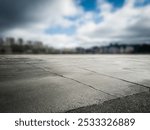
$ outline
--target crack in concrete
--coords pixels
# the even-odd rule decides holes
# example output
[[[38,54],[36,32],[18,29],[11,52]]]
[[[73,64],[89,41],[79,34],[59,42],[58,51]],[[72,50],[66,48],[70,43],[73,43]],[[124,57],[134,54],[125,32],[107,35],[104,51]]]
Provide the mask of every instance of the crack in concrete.
[[[78,67],[78,68],[91,72],[96,74],[99,75],[111,78],[123,81],[129,83],[143,87],[147,88],[147,90],[148,88],[150,92],[150,86],[148,86],[134,82],[120,78],[109,75],[108,75],[101,73],[91,70],[90,70],[86,68],[84,68]]]
[[[104,91],[98,89],[92,86],[77,80],[63,75],[50,71],[48,71],[50,70],[42,67],[36,66],[30,63],[24,62],[27,64],[32,65],[30,66],[35,67],[39,69],[39,68],[47,72],[49,72],[56,75],[60,77],[64,77],[62,78],[68,79],[83,85],[95,90],[106,94],[114,97],[118,98],[118,96],[108,93]],[[122,94],[121,96],[123,96]]]

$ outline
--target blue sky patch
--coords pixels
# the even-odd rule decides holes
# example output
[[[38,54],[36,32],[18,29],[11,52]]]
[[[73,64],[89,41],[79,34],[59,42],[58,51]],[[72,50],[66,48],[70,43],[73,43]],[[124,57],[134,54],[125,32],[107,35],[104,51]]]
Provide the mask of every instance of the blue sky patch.
[[[56,34],[62,34],[73,35],[74,34],[76,30],[75,27],[71,26],[72,27],[64,28],[59,26],[55,26],[55,27],[48,28],[45,32],[47,34],[55,35]]]
[[[97,11],[97,0],[79,0],[79,5],[83,7],[82,8],[86,11]],[[105,0],[108,2],[112,4],[115,9],[120,8],[124,5],[125,0]]]
[[[80,0],[79,3],[80,7],[81,5],[82,7],[85,11],[92,11],[96,10],[97,6],[97,0]]]
[[[81,17],[77,16],[65,16],[64,18],[71,21],[75,21],[79,19]]]
[[[136,7],[142,7],[147,5],[150,4],[150,0],[146,0],[139,2],[137,1],[135,4]]]
[[[121,8],[124,4],[125,0],[107,0],[108,2],[112,4],[114,8]]]

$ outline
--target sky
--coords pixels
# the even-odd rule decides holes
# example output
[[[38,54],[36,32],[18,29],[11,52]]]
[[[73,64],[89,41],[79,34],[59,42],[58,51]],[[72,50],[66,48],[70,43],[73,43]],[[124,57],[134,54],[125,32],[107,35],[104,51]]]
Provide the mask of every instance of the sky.
[[[116,42],[132,44],[135,43],[148,43],[150,40],[150,14],[149,16],[150,8],[150,0],[0,0],[0,37],[7,37],[22,38],[26,40],[41,41],[45,44],[52,46],[56,48],[71,48],[80,46],[85,48],[97,45],[100,46],[108,44],[111,42]]]

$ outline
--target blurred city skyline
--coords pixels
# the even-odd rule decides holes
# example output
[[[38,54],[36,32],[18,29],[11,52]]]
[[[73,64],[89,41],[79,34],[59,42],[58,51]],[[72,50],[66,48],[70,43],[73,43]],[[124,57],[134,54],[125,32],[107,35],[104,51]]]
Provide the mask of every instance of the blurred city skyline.
[[[95,46],[87,48],[79,47],[81,46],[69,48],[54,48],[54,47],[43,44],[43,42],[39,41],[35,41],[29,40],[27,41],[21,38],[16,39],[12,37],[8,37],[6,38],[0,38],[0,54],[150,54],[150,45],[149,43],[145,43],[137,44],[136,43],[132,44],[113,42],[108,44],[109,45],[101,46]]]

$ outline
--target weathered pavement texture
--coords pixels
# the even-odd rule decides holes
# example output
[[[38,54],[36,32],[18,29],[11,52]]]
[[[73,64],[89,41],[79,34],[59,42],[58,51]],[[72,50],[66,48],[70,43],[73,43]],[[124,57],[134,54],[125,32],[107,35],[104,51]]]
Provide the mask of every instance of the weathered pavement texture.
[[[150,55],[1,55],[0,58],[0,112],[64,112],[73,109],[94,104],[101,103],[107,100],[113,99],[142,92],[149,91],[150,83]]]

